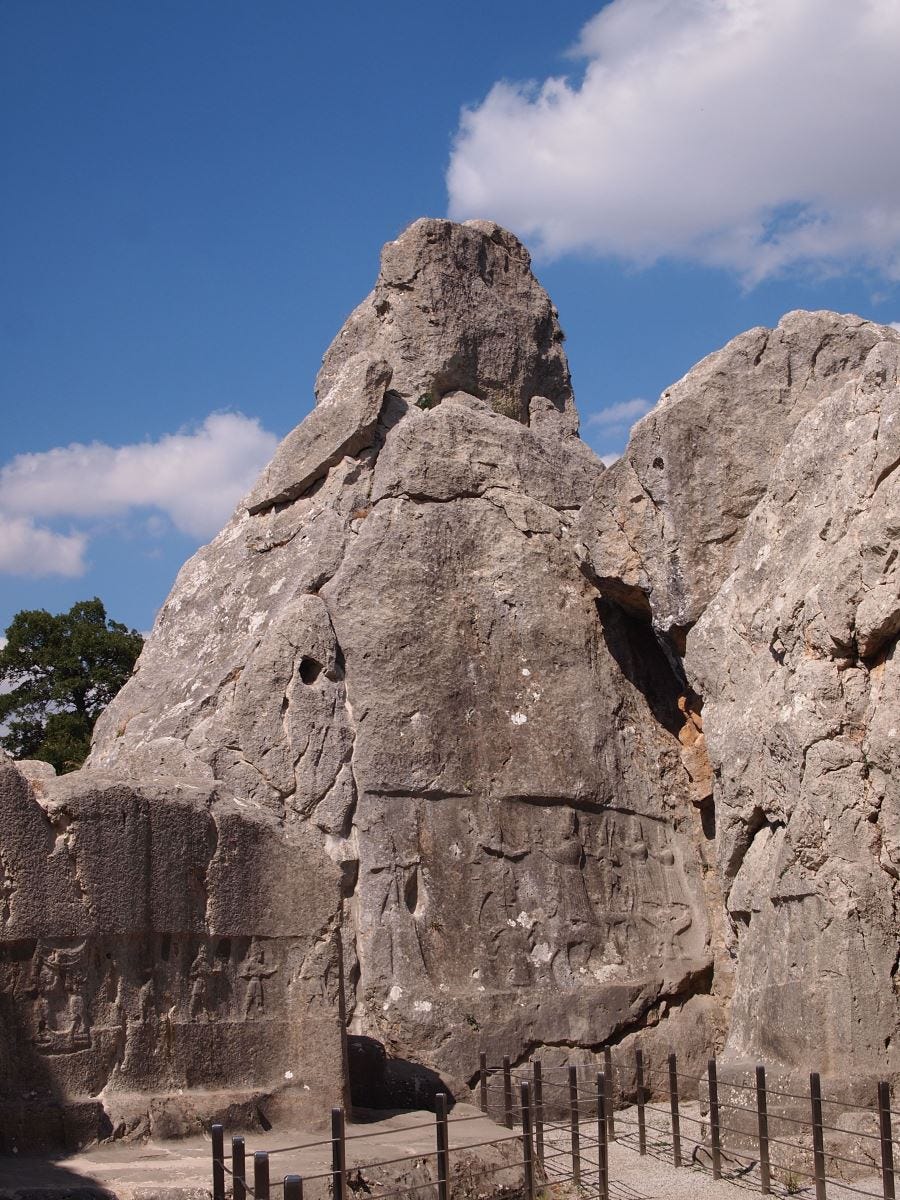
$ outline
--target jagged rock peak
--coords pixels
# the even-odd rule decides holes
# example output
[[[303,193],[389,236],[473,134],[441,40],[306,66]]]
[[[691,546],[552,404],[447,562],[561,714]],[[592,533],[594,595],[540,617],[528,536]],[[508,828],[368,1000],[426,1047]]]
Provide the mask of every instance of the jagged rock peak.
[[[460,390],[487,401],[494,410],[527,424],[531,398],[545,396],[562,412],[575,413],[568,366],[556,309],[532,273],[529,254],[516,237],[491,221],[470,221],[460,225],[449,220],[421,218],[383,248],[379,274],[373,291],[353,312],[326,353],[315,385],[318,402],[324,403],[350,361],[360,356],[369,361],[385,360],[392,370],[391,388],[409,402],[431,407],[446,394]]]
[[[577,441],[578,422],[556,309],[530,270],[530,255],[514,236],[491,222],[475,221],[464,224],[422,218],[382,249],[380,272],[373,292],[353,311],[327,351],[316,384],[317,406],[284,440],[244,504],[252,515],[300,498],[346,456],[356,456],[383,443],[386,431],[409,413],[432,410],[454,395],[465,394],[473,404],[541,431],[541,437],[557,443]]]
[[[741,334],[703,360],[663,393],[654,409],[635,426],[628,445],[582,513],[581,522],[593,574],[630,607],[651,609],[656,627],[680,635],[697,621],[712,597],[738,562],[743,530],[804,418],[839,388],[865,379],[873,368],[868,361],[875,346],[900,344],[900,332],[853,315],[803,310],[786,313],[773,329],[757,327]]]

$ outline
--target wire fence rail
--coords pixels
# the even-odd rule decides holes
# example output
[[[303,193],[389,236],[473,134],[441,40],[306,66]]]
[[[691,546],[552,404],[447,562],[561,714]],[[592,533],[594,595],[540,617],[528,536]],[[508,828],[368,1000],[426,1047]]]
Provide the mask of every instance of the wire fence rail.
[[[331,1136],[253,1153],[251,1174],[245,1140],[241,1135],[231,1138],[230,1163],[226,1157],[224,1125],[216,1122],[212,1127],[212,1200],[225,1200],[230,1191],[231,1200],[273,1200],[278,1192],[287,1200],[303,1200],[305,1185],[326,1180],[333,1200],[350,1200],[362,1172],[377,1172],[387,1167],[406,1164],[415,1169],[427,1168],[432,1177],[420,1182],[411,1179],[382,1190],[374,1190],[366,1183],[361,1186],[367,1200],[392,1200],[396,1197],[411,1197],[430,1189],[435,1200],[451,1200],[450,1129],[474,1121],[484,1122],[484,1114],[449,1118],[447,1094],[439,1093],[435,1099],[435,1148],[347,1165],[347,1146],[386,1134],[382,1128],[348,1134],[343,1108],[331,1109]],[[454,1154],[515,1144],[517,1153],[492,1164],[469,1165],[467,1179],[481,1179],[504,1171],[516,1173],[516,1184],[512,1189],[534,1200],[536,1187],[533,1133],[522,1113],[530,1112],[530,1100],[526,1097],[516,1109],[524,1123],[522,1133],[511,1132],[492,1138],[466,1139],[452,1149]],[[306,1174],[288,1173],[280,1179],[272,1178],[272,1160],[278,1156],[308,1150],[330,1151],[331,1168]],[[422,1134],[422,1123],[390,1127],[388,1133],[391,1137],[406,1132]]]
[[[822,1095],[821,1074],[812,1071],[807,1094],[770,1087],[764,1065],[756,1065],[752,1084],[730,1079],[720,1081],[716,1058],[709,1058],[705,1076],[680,1071],[675,1053],[668,1054],[664,1086],[651,1092],[641,1048],[637,1047],[631,1062],[614,1064],[610,1047],[603,1050],[603,1071],[597,1075],[605,1090],[603,1134],[608,1159],[608,1143],[617,1140],[648,1154],[648,1116],[665,1119],[668,1137],[664,1145],[674,1167],[705,1165],[695,1149],[704,1148],[713,1179],[722,1179],[725,1156],[742,1164],[741,1175],[756,1171],[760,1194],[772,1195],[775,1179],[787,1180],[784,1191],[792,1193],[799,1178],[812,1181],[816,1200],[826,1200],[829,1185],[848,1193],[884,1200],[895,1200],[895,1146],[900,1145],[893,1135],[892,1118],[900,1115],[893,1107],[889,1081],[879,1081],[872,1105]],[[600,1112],[600,1102],[579,1089],[579,1066],[571,1064],[545,1066],[538,1059],[513,1067],[509,1058],[490,1066],[482,1053],[479,1068],[478,1092],[483,1112],[498,1111],[504,1124],[511,1129],[518,1118],[512,1100],[514,1083],[526,1076],[533,1086],[535,1137],[542,1146],[544,1129],[560,1130],[560,1125],[546,1120],[548,1108],[557,1114],[566,1108],[574,1175],[578,1179],[580,1150],[586,1139],[580,1122]],[[627,1071],[630,1083],[618,1093],[634,1098],[634,1115],[615,1114],[616,1078]],[[825,1118],[825,1109],[871,1116],[872,1130],[835,1123],[841,1115]],[[849,1171],[833,1171],[838,1164],[859,1176],[881,1174],[881,1188],[858,1187],[844,1178],[830,1178],[828,1172],[853,1176]],[[707,1104],[707,1115],[701,1119],[684,1112],[681,1085]],[[694,1137],[695,1151],[689,1164],[684,1161],[682,1127],[684,1121],[700,1127]],[[844,1143],[855,1140],[873,1145],[870,1157],[853,1157]],[[742,1099],[723,1099],[734,1090]],[[616,1122],[626,1131],[617,1139]],[[669,1101],[664,1107],[650,1100]],[[606,1199],[598,1180],[599,1195]],[[664,1147],[657,1139],[657,1153]],[[806,1115],[797,1115],[801,1105]]]
[[[331,1136],[254,1153],[249,1161],[243,1136],[232,1137],[230,1161],[226,1160],[223,1125],[212,1126],[212,1200],[272,1200],[303,1200],[305,1185],[325,1181],[332,1200],[351,1200],[351,1192],[363,1191],[367,1200],[453,1200],[454,1178],[450,1163],[453,1156],[460,1181],[461,1156],[478,1149],[503,1147],[501,1162],[484,1164],[465,1158],[465,1194],[477,1180],[486,1181],[504,1171],[512,1174],[496,1186],[505,1195],[537,1200],[569,1185],[604,1200],[622,1195],[610,1171],[610,1143],[619,1142],[643,1155],[669,1156],[673,1167],[700,1166],[716,1180],[742,1175],[745,1188],[752,1172],[762,1195],[771,1195],[780,1180],[782,1195],[800,1191],[799,1181],[809,1181],[817,1200],[827,1200],[829,1187],[876,1200],[896,1200],[892,1117],[900,1115],[893,1107],[889,1082],[880,1081],[871,1107],[822,1095],[820,1074],[810,1073],[808,1094],[769,1087],[764,1065],[756,1065],[754,1083],[719,1079],[717,1060],[710,1057],[703,1077],[680,1071],[675,1053],[668,1056],[663,1088],[652,1091],[640,1046],[629,1064],[614,1063],[609,1047],[603,1051],[603,1068],[586,1087],[583,1064],[545,1065],[538,1059],[513,1067],[508,1056],[496,1067],[481,1054],[476,1089],[480,1113],[450,1118],[446,1093],[435,1097],[434,1148],[347,1167],[347,1146],[383,1134],[380,1128],[348,1134],[343,1108],[331,1109]],[[278,1180],[272,1179],[272,1159],[307,1150],[330,1150],[331,1168],[306,1174],[286,1173]],[[494,1113],[507,1132],[495,1138],[465,1139],[451,1147],[450,1131]],[[871,1115],[878,1132],[843,1127],[824,1118],[825,1107]],[[410,1164],[410,1179],[375,1191],[360,1174]],[[829,1164],[872,1175],[880,1169],[881,1186],[877,1191],[828,1176]],[[836,1137],[874,1142],[870,1158],[858,1158],[833,1145]],[[683,1110],[682,1089],[706,1101],[708,1114],[700,1118]],[[689,1162],[685,1161],[682,1122],[696,1128]],[[615,1112],[615,1098],[627,1094],[635,1099],[633,1107]],[[391,1127],[389,1134],[424,1131],[421,1123]],[[616,1091],[616,1080],[626,1069],[634,1084]],[[792,1113],[778,1107],[786,1100],[795,1107]],[[722,1097],[738,1092],[745,1102]],[[796,1105],[803,1105],[807,1115],[797,1116]],[[696,1157],[701,1147],[709,1161]]]

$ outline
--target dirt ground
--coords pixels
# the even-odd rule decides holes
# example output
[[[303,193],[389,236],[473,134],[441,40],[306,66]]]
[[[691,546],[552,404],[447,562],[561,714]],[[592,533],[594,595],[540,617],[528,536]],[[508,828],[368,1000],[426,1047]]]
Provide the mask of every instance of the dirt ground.
[[[655,1106],[647,1111],[647,1153],[642,1157],[638,1152],[636,1108],[616,1112],[616,1138],[609,1149],[610,1200],[747,1200],[752,1194],[761,1195],[760,1176],[755,1160],[723,1155],[722,1179],[714,1180],[708,1165],[709,1155],[699,1138],[706,1127],[699,1103],[682,1103],[681,1112],[682,1168],[673,1167],[668,1112]],[[597,1127],[594,1119],[580,1125],[581,1159],[581,1188],[572,1193],[571,1130],[558,1127],[545,1132],[546,1173],[551,1192],[597,1196]],[[815,1200],[814,1181],[793,1172],[772,1170],[771,1195]],[[881,1176],[868,1176],[848,1184],[827,1180],[827,1200],[858,1200],[859,1194],[883,1197]],[[554,1186],[554,1178],[565,1182]]]
[[[175,1142],[107,1145],[54,1161],[25,1157],[0,1157],[0,1200],[87,1200],[101,1196],[127,1200],[209,1200],[211,1141],[198,1138]],[[745,1200],[761,1191],[756,1164],[726,1156],[721,1181],[693,1162],[703,1126],[700,1106],[688,1103],[682,1106],[682,1169],[673,1166],[666,1110],[647,1110],[647,1154],[638,1154],[635,1109],[616,1112],[616,1140],[609,1148],[611,1200]],[[396,1190],[434,1200],[428,1181],[434,1178],[434,1118],[430,1113],[402,1113],[372,1123],[348,1126],[347,1158],[350,1197],[362,1200]],[[522,1181],[521,1157],[519,1138],[469,1106],[456,1105],[450,1122],[451,1194],[455,1200],[479,1200],[518,1192]],[[282,1131],[246,1136],[248,1178],[252,1179],[253,1151],[269,1150],[273,1200],[280,1200],[280,1183],[286,1172],[303,1175],[305,1200],[324,1200],[329,1195],[330,1147],[321,1132]],[[573,1187],[570,1129],[548,1123],[545,1133],[545,1165],[548,1182],[539,1189],[544,1200],[586,1200],[597,1195],[596,1120],[581,1124],[581,1187]],[[860,1194],[882,1197],[881,1177],[871,1176],[848,1185],[828,1180],[827,1200],[855,1200]],[[815,1200],[813,1181],[775,1170],[771,1194]],[[226,1161],[230,1161],[230,1140],[226,1138]],[[399,1165],[394,1159],[413,1157]]]
[[[206,1200],[211,1196],[211,1141],[200,1137],[176,1141],[107,1144],[57,1160],[23,1156],[0,1156],[0,1200],[86,1200],[102,1195],[124,1200]],[[347,1127],[347,1159],[350,1196],[381,1195],[396,1188],[422,1187],[421,1196],[430,1197],[431,1189],[421,1185],[434,1177],[435,1119],[430,1112],[412,1112]],[[520,1158],[519,1138],[468,1105],[454,1107],[449,1125],[451,1161],[461,1192],[475,1196],[480,1175],[511,1187],[521,1182],[521,1169],[505,1165]],[[291,1172],[304,1178],[304,1200],[322,1200],[330,1194],[331,1145],[323,1131],[284,1130],[245,1135],[248,1182],[252,1185],[254,1151],[269,1151],[273,1200],[280,1200],[282,1176]],[[498,1145],[481,1145],[473,1151],[464,1147],[501,1139]],[[226,1130],[226,1163],[230,1163],[230,1134]],[[231,1181],[226,1173],[226,1188],[230,1195]],[[411,1161],[395,1162],[411,1155]]]

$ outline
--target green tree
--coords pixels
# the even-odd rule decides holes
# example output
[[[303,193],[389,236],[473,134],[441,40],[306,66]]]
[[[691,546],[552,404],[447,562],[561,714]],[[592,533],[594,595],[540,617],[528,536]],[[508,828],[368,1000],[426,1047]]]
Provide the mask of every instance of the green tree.
[[[144,641],[139,633],[107,618],[103,603],[96,598],[74,604],[68,613],[54,615],[44,610],[23,610],[16,614],[6,632],[6,645],[0,652],[0,685],[7,689],[0,696],[0,726],[6,726],[0,744],[16,758],[37,758],[51,763],[60,773],[81,767],[89,751],[92,728],[100,713],[128,679]]]

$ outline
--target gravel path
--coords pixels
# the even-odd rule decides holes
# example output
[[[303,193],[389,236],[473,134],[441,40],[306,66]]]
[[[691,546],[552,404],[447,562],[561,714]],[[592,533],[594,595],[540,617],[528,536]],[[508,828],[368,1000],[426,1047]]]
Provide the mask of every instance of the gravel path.
[[[723,1154],[722,1179],[715,1181],[709,1168],[695,1162],[695,1148],[702,1164],[709,1164],[709,1151],[699,1138],[706,1130],[699,1103],[682,1103],[681,1112],[682,1169],[672,1166],[672,1146],[668,1112],[659,1106],[647,1110],[647,1153],[642,1157],[637,1150],[637,1110],[633,1108],[616,1111],[616,1139],[609,1147],[610,1200],[749,1200],[749,1196],[760,1195],[760,1178],[756,1163]],[[545,1129],[545,1163],[550,1195],[597,1196],[597,1125],[595,1119],[581,1123],[581,1189],[572,1186],[571,1134],[567,1126]],[[827,1200],[856,1200],[861,1195],[883,1197],[881,1176],[871,1176],[846,1184],[832,1179],[827,1180]],[[772,1196],[815,1200],[814,1181],[796,1176],[786,1179],[783,1172],[774,1169],[771,1190]]]

